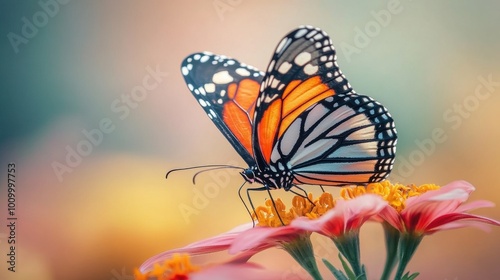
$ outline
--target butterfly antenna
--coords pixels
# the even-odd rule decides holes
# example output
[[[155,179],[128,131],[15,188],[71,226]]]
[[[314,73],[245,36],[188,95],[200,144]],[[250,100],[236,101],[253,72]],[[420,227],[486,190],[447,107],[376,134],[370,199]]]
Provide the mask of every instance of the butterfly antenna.
[[[241,167],[229,165],[202,165],[200,166],[185,167],[183,168],[177,168],[169,170],[166,174],[165,179],[168,179],[168,177],[171,173],[179,171],[192,170],[192,169],[207,168],[213,168],[211,167],[220,168],[229,168],[244,169]]]
[[[192,178],[193,185],[194,184],[196,184],[195,180],[198,175],[205,172],[210,171],[221,169],[231,168],[236,169],[244,170],[244,168],[235,166],[218,166],[216,167],[211,167],[204,170],[199,171],[194,174]]]

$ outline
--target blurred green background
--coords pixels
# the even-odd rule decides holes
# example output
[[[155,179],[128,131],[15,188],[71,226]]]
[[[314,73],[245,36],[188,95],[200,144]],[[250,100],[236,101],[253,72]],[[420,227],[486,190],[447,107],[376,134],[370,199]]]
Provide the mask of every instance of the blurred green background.
[[[406,183],[435,183],[443,185],[458,178],[468,180],[478,188],[471,199],[487,199],[500,204],[500,185],[495,178],[499,173],[500,39],[500,1],[372,1],[363,3],[342,1],[250,1],[246,0],[168,1],[9,1],[4,2],[0,14],[1,87],[0,174],[0,279],[111,279],[122,280],[131,279],[132,270],[153,254],[220,233],[250,220],[236,194],[243,179],[236,171],[211,172],[201,176],[195,188],[191,183],[192,172],[180,172],[165,180],[165,172],[172,168],[205,164],[244,163],[192,98],[179,71],[180,61],[190,53],[205,50],[233,57],[262,69],[266,67],[275,46],[286,33],[299,25],[308,24],[320,27],[330,35],[337,49],[339,65],[356,91],[374,97],[385,105],[394,117],[399,134],[398,153],[391,180]],[[422,273],[421,279],[497,279],[499,274],[500,229],[494,228],[490,234],[471,228],[438,233],[424,239],[408,269]],[[7,165],[10,161],[16,164],[17,212],[17,273],[7,272],[7,189]],[[362,257],[373,280],[380,274],[383,262],[383,233],[377,224],[369,224],[362,231]],[[290,270],[291,259],[280,251],[272,250],[256,256],[255,260],[275,269]],[[500,220],[498,207],[475,212]],[[320,240],[321,257],[336,258],[336,251],[323,248]],[[208,193],[210,197],[202,204],[193,204],[197,193]],[[182,216],[180,209],[192,208],[189,216]],[[299,268],[293,268],[298,280],[302,275]]]

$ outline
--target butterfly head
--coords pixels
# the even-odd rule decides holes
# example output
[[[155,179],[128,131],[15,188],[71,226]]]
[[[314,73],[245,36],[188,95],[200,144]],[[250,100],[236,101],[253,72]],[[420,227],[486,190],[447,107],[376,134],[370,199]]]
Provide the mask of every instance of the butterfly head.
[[[271,171],[268,167],[261,171],[257,166],[253,166],[246,169],[240,173],[245,180],[250,183],[256,183],[264,185],[267,189],[284,189],[288,191],[293,185],[293,180],[294,178],[290,172],[279,173],[275,171]]]
[[[240,173],[246,181],[250,183],[254,183],[256,178],[254,169],[252,168],[248,168],[241,172]]]

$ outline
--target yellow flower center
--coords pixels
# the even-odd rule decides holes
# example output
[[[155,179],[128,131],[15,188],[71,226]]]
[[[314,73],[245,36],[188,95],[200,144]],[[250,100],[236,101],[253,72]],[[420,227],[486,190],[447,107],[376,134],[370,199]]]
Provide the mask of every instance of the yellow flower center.
[[[199,270],[198,267],[191,264],[189,254],[174,254],[171,259],[166,260],[163,265],[155,264],[153,270],[145,273],[141,273],[137,268],[134,273],[135,280],[154,280],[152,279],[161,280],[185,280],[189,279],[189,274]]]
[[[272,200],[266,200],[265,205],[256,207],[253,217],[257,222],[257,226],[277,227],[290,224],[292,220],[298,217],[307,217],[311,219],[316,219],[335,206],[335,200],[330,193],[324,191],[321,196],[314,200],[311,193],[307,194],[309,199],[301,196],[294,196],[292,200],[292,206],[288,211],[286,206],[280,198],[274,199],[274,205]],[[389,203],[389,205],[398,211],[402,211],[405,207],[406,200],[410,197],[417,196],[429,191],[439,189],[440,186],[433,184],[424,184],[419,186],[413,185],[392,184],[386,180],[381,182],[368,184],[365,186],[354,186],[342,188],[340,192],[341,199],[348,200],[366,194],[375,194],[380,196]],[[312,205],[311,201],[315,202]]]
[[[403,210],[405,207],[406,200],[410,197],[417,196],[431,190],[436,190],[441,187],[434,184],[426,184],[419,186],[413,185],[391,184],[388,180],[376,183],[371,183],[365,186],[361,186],[345,187],[341,189],[340,196],[344,199],[351,199],[367,193],[379,195],[385,200],[394,208],[399,212]]]
[[[294,196],[292,200],[292,206],[287,211],[287,208],[280,198],[274,199],[274,206],[272,200],[266,200],[265,205],[257,207],[252,217],[258,221],[257,226],[277,227],[287,225],[295,218],[304,216],[313,219],[317,218],[324,214],[328,210],[335,206],[335,201],[333,197],[330,193],[324,192],[321,196],[314,200],[311,193],[307,194],[309,199],[301,196]],[[314,202],[314,204],[310,202]]]
[[[272,200],[266,200],[265,205],[256,207],[253,217],[257,222],[257,226],[277,227],[291,224],[292,220],[298,217],[307,217],[311,219],[316,219],[335,206],[335,200],[330,193],[324,191],[321,196],[314,200],[311,193],[307,194],[309,199],[301,196],[294,196],[292,200],[292,206],[288,211],[286,206],[280,198],[274,199],[274,205]],[[380,196],[389,203],[389,205],[399,211],[404,210],[406,201],[410,197],[417,196],[429,191],[438,189],[441,187],[434,184],[424,184],[419,186],[413,185],[392,184],[386,180],[381,182],[368,184],[365,186],[354,186],[342,188],[340,192],[341,199],[348,200],[366,194],[375,194]]]

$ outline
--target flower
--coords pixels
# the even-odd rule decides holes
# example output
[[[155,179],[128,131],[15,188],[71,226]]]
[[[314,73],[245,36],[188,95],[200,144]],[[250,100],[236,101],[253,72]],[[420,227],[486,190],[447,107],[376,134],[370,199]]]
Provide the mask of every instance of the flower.
[[[342,197],[357,197],[366,193],[378,194],[388,202],[388,206],[383,209],[378,216],[382,220],[386,234],[387,260],[382,279],[388,279],[389,275],[396,263],[396,254],[399,258],[399,263],[395,279],[401,279],[405,269],[420,243],[425,235],[429,235],[441,230],[472,226],[487,230],[487,225],[500,225],[500,222],[489,218],[471,214],[467,211],[483,207],[492,207],[493,203],[486,201],[477,201],[469,203],[465,203],[475,188],[469,183],[465,181],[455,181],[442,187],[432,184],[427,184],[419,186],[395,184],[385,181],[385,182],[370,184],[365,187],[361,186],[343,189],[341,193]]]
[[[312,194],[309,194],[307,199],[300,196],[295,196],[292,201],[292,207],[287,211],[284,203],[278,197],[274,202],[271,200],[267,200],[264,206],[257,207],[253,216],[257,219],[257,227],[249,229],[239,234],[235,239],[230,249],[229,253],[235,253],[248,250],[255,247],[264,246],[274,246],[286,242],[293,241],[298,236],[303,234],[309,230],[300,227],[292,226],[293,221],[300,217],[309,217],[305,219],[307,220],[316,218],[327,212],[326,210],[334,207],[335,203],[331,194],[324,192],[318,199],[311,203],[313,199]]]
[[[323,279],[318,269],[310,237],[312,233],[318,233],[329,237],[339,250],[344,272],[335,268],[328,260],[322,259],[336,279],[366,279],[367,275],[360,261],[359,232],[363,224],[369,220],[381,222],[385,231],[387,258],[384,270],[380,279],[388,280],[397,264],[395,279],[415,279],[419,273],[404,274],[406,267],[424,236],[443,230],[471,226],[488,229],[487,225],[500,225],[500,222],[489,218],[468,213],[477,208],[494,206],[488,201],[466,202],[475,187],[464,181],[456,181],[442,187],[433,184],[417,185],[392,184],[387,181],[361,186],[348,187],[341,190],[341,198],[335,200],[330,193],[324,193],[315,200],[310,193],[307,197],[295,196],[292,201],[292,206],[288,209],[281,199],[267,200],[265,204],[256,208],[253,216],[256,221],[257,227],[252,223],[247,223],[225,233],[177,249],[164,252],[147,260],[135,273],[136,280],[230,279],[273,279],[282,278],[275,272],[266,271],[260,266],[247,262],[252,256],[261,251],[273,247],[279,247],[286,251],[316,280]],[[191,264],[189,256],[193,256],[226,250],[235,256],[222,263],[210,264]]]
[[[305,229],[293,225],[294,218],[303,217],[315,218],[321,215],[333,207],[335,203],[330,193],[324,193],[312,203],[313,199],[312,194],[309,194],[307,198],[299,196],[295,196],[292,201],[292,207],[287,211],[285,205],[281,199],[271,200],[267,200],[265,206],[260,206],[256,208],[254,215],[258,222],[258,226],[241,233],[234,241],[229,251],[231,253],[238,253],[247,251],[253,248],[257,248],[278,246],[286,251],[315,279],[322,279],[316,264],[310,236],[311,232]]]
[[[276,245],[286,250],[310,273],[317,270],[315,262],[311,261],[314,257],[309,237],[313,231],[331,237],[341,252],[354,267],[356,275],[362,274],[362,269],[359,260],[359,229],[365,221],[374,215],[378,214],[387,204],[383,199],[375,195],[364,195],[348,201],[336,200],[328,193],[323,193],[312,205],[312,194],[306,199],[296,195],[292,202],[293,206],[288,212],[282,201],[277,199],[273,205],[272,201],[266,201],[266,206],[257,207],[256,214],[260,226],[241,233],[235,240],[229,251],[235,253],[261,246]],[[276,216],[280,213],[281,220]],[[286,224],[282,226],[281,221]]]
[[[356,276],[364,274],[363,268],[360,262],[359,233],[360,227],[368,220],[377,214],[389,204],[380,197],[372,194],[366,194],[349,200],[337,200],[335,207],[316,219],[312,220],[301,218],[292,221],[291,225],[300,229],[318,233],[331,238],[340,252],[347,260],[350,264]]]
[[[350,200],[337,200],[335,207],[316,219],[310,220],[312,219],[299,218],[291,222],[291,225],[306,230],[319,233],[326,236],[333,238],[341,237],[352,232],[358,232],[361,226],[374,215],[379,214],[379,212],[387,206],[387,204],[383,199],[376,195],[371,194],[367,194]]]
[[[434,233],[441,230],[472,226],[487,229],[484,224],[496,225],[500,225],[498,221],[485,217],[467,213],[468,211],[484,207],[491,207],[495,205],[488,201],[476,201],[468,204],[464,204],[475,189],[471,184],[465,181],[455,181],[436,190],[426,192],[418,196],[407,197],[405,208],[400,210],[391,206],[383,210],[380,216],[388,223],[401,232],[409,233],[413,235],[425,235]]]
[[[215,279],[226,280],[241,279],[245,280],[262,279],[267,279],[272,280],[280,278],[281,273],[265,270],[261,266],[251,263],[229,263],[200,266],[191,265],[189,254],[172,254],[172,258],[165,260],[161,265],[157,263],[154,264],[154,268],[150,271],[144,272],[137,270],[134,273],[135,280],[210,280]]]

